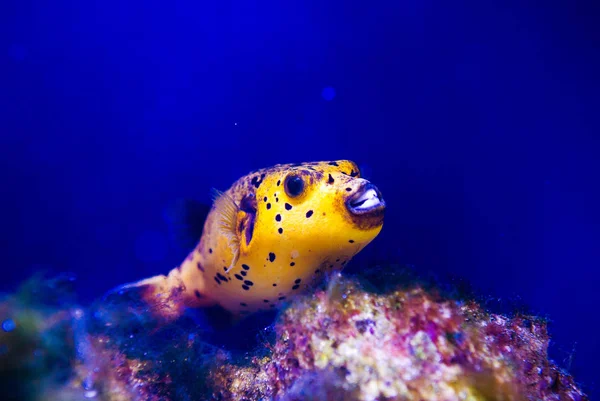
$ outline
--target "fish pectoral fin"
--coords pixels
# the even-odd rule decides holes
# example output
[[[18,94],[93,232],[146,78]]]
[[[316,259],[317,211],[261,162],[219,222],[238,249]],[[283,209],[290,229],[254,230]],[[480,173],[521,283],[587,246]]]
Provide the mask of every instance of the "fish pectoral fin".
[[[232,260],[227,272],[231,270],[238,260],[240,252],[240,238],[238,234],[238,219],[241,213],[244,213],[230,196],[223,192],[213,189],[212,192],[213,202],[213,206],[217,214],[219,222],[218,226],[219,234],[225,237],[227,240],[233,256]]]

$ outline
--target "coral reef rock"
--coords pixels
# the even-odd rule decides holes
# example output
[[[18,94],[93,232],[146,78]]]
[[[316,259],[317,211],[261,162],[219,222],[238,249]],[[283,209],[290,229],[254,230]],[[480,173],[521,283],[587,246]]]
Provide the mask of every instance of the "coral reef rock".
[[[31,280],[19,292],[0,299],[0,317],[3,329],[0,333],[0,390],[7,400],[95,400],[110,401],[141,400],[234,400],[239,401],[354,400],[358,401],[391,400],[587,400],[572,378],[549,360],[547,354],[549,338],[544,320],[518,312],[509,316],[490,313],[473,300],[450,294],[410,277],[399,266],[389,266],[384,269],[369,269],[370,278],[336,275],[312,293],[292,299],[271,324],[258,331],[244,330],[239,326],[228,329],[238,339],[253,337],[258,341],[249,349],[236,349],[211,341],[223,335],[194,318],[185,317],[173,323],[156,322],[135,298],[102,299],[87,308],[77,306],[62,280]]]

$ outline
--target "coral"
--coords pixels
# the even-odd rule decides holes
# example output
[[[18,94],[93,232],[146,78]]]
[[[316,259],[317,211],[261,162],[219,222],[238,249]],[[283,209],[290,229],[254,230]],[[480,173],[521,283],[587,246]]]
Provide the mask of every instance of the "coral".
[[[339,276],[331,281],[328,288],[317,292],[313,296],[299,299],[283,312],[275,327],[276,339],[269,358],[255,359],[252,368],[221,367],[214,379],[222,399],[343,400],[562,400],[580,400],[585,398],[569,376],[550,363],[547,357],[548,337],[545,321],[529,316],[508,317],[487,313],[476,303],[450,299],[433,290],[426,290],[418,285],[382,293],[364,291],[356,281]],[[244,379],[250,369],[255,380],[250,384]]]
[[[24,283],[18,291],[0,299],[0,320],[1,324],[0,337],[0,391],[3,400],[15,400],[32,399],[45,388],[48,382],[63,380],[70,375],[71,361],[75,354],[75,344],[73,340],[73,318],[82,311],[73,306],[72,287],[73,279],[65,274],[51,279],[44,279],[36,276]]]
[[[224,330],[209,328],[196,318],[186,316],[173,323],[159,322],[135,294],[118,294],[99,300],[86,309],[77,306],[64,280],[32,280],[18,292],[0,301],[0,316],[4,329],[0,336],[0,392],[13,395],[5,399],[42,400],[82,400],[91,398],[104,401],[147,400],[237,400],[312,401],[339,400],[587,400],[570,376],[548,360],[547,351],[549,339],[544,320],[522,313],[503,315],[487,312],[476,301],[415,278],[405,269],[390,266],[380,269],[370,269],[359,277],[337,275],[313,292],[290,301],[275,319],[275,323],[260,330],[244,328],[243,322]],[[251,349],[237,349],[223,342],[229,334],[237,345],[250,338],[257,341]]]

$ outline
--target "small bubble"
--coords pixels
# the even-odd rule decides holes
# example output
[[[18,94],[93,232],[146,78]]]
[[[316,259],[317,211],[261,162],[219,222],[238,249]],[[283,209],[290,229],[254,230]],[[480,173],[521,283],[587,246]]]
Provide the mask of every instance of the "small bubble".
[[[15,331],[16,326],[15,322],[11,319],[6,319],[8,320],[3,321],[2,325],[2,329],[6,332],[12,332],[14,329]]]
[[[325,87],[322,91],[321,96],[322,94],[323,99],[327,101],[330,101],[334,99],[336,95],[336,92],[334,88],[330,87]]]

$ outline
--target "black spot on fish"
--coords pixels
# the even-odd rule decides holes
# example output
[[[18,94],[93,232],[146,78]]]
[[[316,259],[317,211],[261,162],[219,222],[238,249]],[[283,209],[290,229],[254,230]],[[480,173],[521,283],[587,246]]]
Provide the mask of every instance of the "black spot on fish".
[[[277,186],[280,186],[281,180],[278,180],[277,182]]]
[[[354,243],[355,241],[351,239],[350,238],[349,243]]]
[[[292,266],[295,266],[295,262],[291,262],[290,265],[290,266],[294,267]]]
[[[214,277],[214,279],[216,282],[216,283],[220,285],[221,283],[221,281],[216,277]]]
[[[237,274],[235,274],[235,278],[239,280],[243,280],[243,277],[241,275]]]
[[[277,204],[278,201],[278,198],[276,196],[275,200]]]
[[[350,192],[351,190],[352,192],[352,188],[348,188],[350,187],[346,188],[346,191]]]
[[[223,269],[226,273],[227,271],[227,267],[225,266],[224,265]]]
[[[287,297],[284,296],[281,296],[277,299],[279,300],[283,300]]]
[[[253,282],[249,280],[245,280],[244,283],[244,284],[249,286],[253,286],[254,283]]]
[[[213,252],[212,248],[209,248],[209,253],[212,254]]]
[[[278,285],[275,283],[273,283],[272,286],[275,287]]]
[[[288,204],[290,203],[285,203],[285,208],[286,210],[290,210],[292,209],[292,205]]]
[[[268,199],[265,195],[264,200],[264,202],[267,202],[267,198]]]
[[[293,286],[292,289],[293,290],[297,290],[299,287],[299,285],[297,284]]]
[[[242,264],[242,268],[245,270],[249,270],[250,268],[248,265],[244,264]]]
[[[306,218],[310,218],[313,214],[313,212],[314,211],[310,210],[306,213]]]
[[[279,234],[282,234],[283,232],[283,228],[280,227],[278,230]]]
[[[201,298],[202,297],[201,293],[197,290],[195,290],[194,293],[197,298]]]
[[[352,170],[350,175],[352,176],[350,177],[354,177],[358,176],[358,172],[356,172],[353,170]]]
[[[268,210],[269,209],[271,208],[271,204],[269,203],[268,202],[266,206]]]
[[[332,166],[337,166],[335,167],[339,166],[337,162],[329,162],[328,164]]]
[[[265,303],[269,303],[269,300],[265,299],[262,301]]]
[[[266,175],[264,172],[262,175],[261,173],[260,180],[258,176],[253,177],[251,181],[252,184],[255,188],[259,188],[263,180]]]
[[[295,284],[299,284],[301,281],[301,279],[299,278],[295,280]]]
[[[275,253],[271,252],[269,254],[269,261],[272,262],[274,261],[276,257]]]
[[[335,182],[334,179],[331,174],[329,174],[328,179],[328,184],[333,184]]]
[[[242,285],[242,288],[247,291],[251,288],[250,287],[246,285]]]
[[[277,214],[275,218],[276,220],[276,221],[280,222],[281,220],[281,215],[279,214]]]
[[[246,276],[247,274],[247,272],[246,271],[242,271],[240,272],[242,276]]]
[[[247,305],[246,303],[242,302],[239,304],[244,307],[248,306]]]
[[[205,270],[203,266],[199,263],[197,263],[197,267],[200,271],[204,272]]]
[[[227,280],[228,282],[228,278],[224,276],[220,273],[217,273],[217,277],[221,280],[226,282]]]

